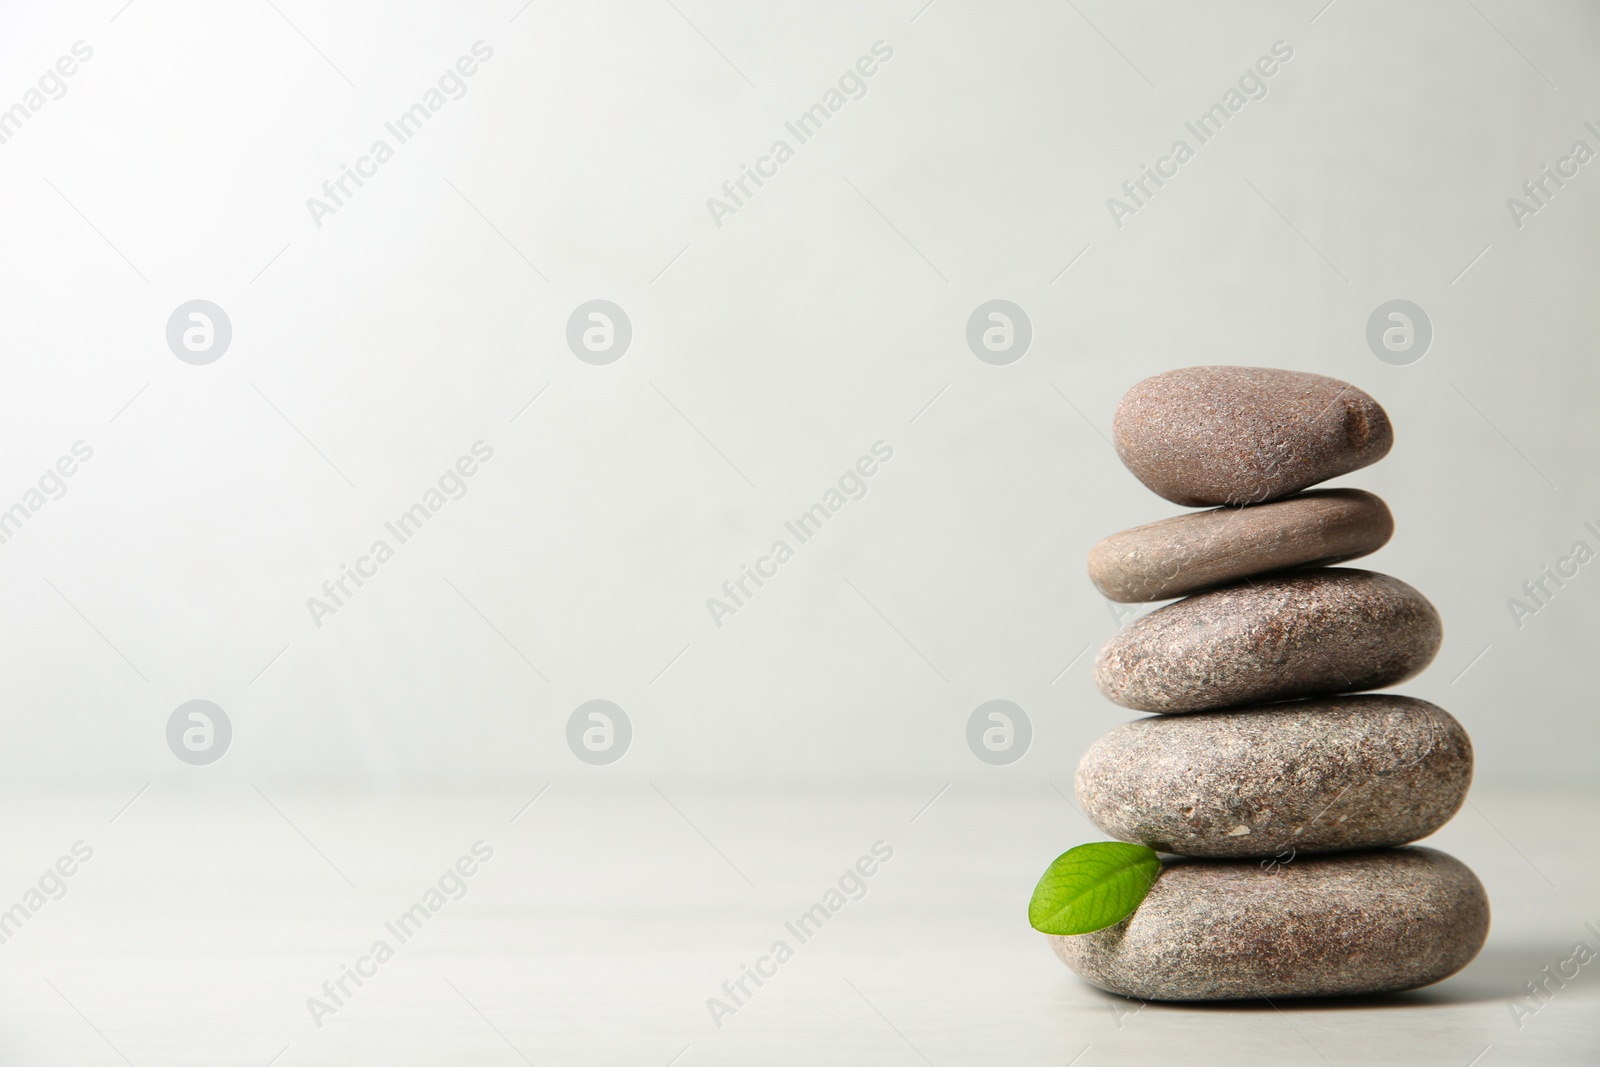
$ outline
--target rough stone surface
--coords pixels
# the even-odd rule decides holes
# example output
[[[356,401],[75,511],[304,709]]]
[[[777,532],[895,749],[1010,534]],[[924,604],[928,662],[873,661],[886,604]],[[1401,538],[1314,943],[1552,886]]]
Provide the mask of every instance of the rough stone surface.
[[[1207,857],[1269,857],[1283,863],[1308,853],[1399,845],[1425,837],[1447,822],[1461,806],[1472,777],[1473,749],[1462,725],[1441,708],[1425,701],[1402,696],[1371,695],[1317,699],[1240,711],[1152,717],[1125,724],[1096,741],[1078,765],[1075,790],[1083,814],[1108,835],[1170,853]]]
[[[1365,555],[1381,548],[1393,533],[1393,519],[1385,503],[1375,495],[1356,489],[1315,490],[1268,504],[1187,514],[1126,530],[1103,539],[1089,551],[1088,575],[1104,596],[1118,602],[1137,602],[1170,599],[1243,578],[1296,567],[1331,564]]]
[[[1367,393],[1336,379],[1308,373],[1260,367],[1202,366],[1171,371],[1140,381],[1122,398],[1113,421],[1115,447],[1126,466],[1153,491],[1176,503],[1189,506],[1238,505],[1265,502],[1374,463],[1389,451],[1394,435],[1384,409]]]
[[[1115,703],[1138,710],[1179,713],[1379,688],[1399,683],[1421,671],[1434,658],[1442,639],[1442,622],[1432,604],[1411,586],[1390,576],[1349,568],[1326,568],[1245,582],[1202,593],[1156,610],[1125,627],[1099,650],[1094,675],[1101,692]]]
[[[1168,863],[1139,908],[1124,922],[1090,934],[1051,937],[1056,954],[1079,975],[1104,990],[1148,1000],[1197,1000],[1334,995],[1399,991],[1430,984],[1461,970],[1479,952],[1489,929],[1489,908],[1484,889],[1468,867],[1444,853],[1418,847],[1300,858],[1268,869],[1261,862],[1244,860],[1178,860]]]

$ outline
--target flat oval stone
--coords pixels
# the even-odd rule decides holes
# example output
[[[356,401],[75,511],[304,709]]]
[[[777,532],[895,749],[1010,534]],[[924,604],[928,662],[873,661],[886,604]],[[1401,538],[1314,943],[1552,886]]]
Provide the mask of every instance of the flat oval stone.
[[[1077,974],[1102,990],[1142,999],[1177,1001],[1377,993],[1414,989],[1453,975],[1472,960],[1484,944],[1489,924],[1489,904],[1481,883],[1467,867],[1444,853],[1419,846],[1303,858],[1268,869],[1253,860],[1179,860],[1168,863],[1137,910],[1120,924],[1087,934],[1051,937],[1056,954]]]
[[[1371,553],[1384,545],[1393,533],[1393,519],[1382,499],[1356,488],[1311,491],[1267,504],[1186,514],[1126,530],[1103,539],[1089,551],[1088,574],[1101,593],[1113,601],[1139,602],[1169,599],[1243,578],[1291,568],[1336,563]]]
[[[1427,836],[1446,823],[1462,805],[1473,774],[1473,750],[1465,729],[1451,715],[1429,702],[1404,696],[1368,695],[1300,701],[1248,710],[1151,717],[1128,723],[1101,737],[1078,763],[1075,791],[1083,814],[1110,836],[1165,852],[1204,857],[1270,857],[1283,864],[1308,853],[1399,845]]]
[[[1391,576],[1351,568],[1326,568],[1248,581],[1195,595],[1153,611],[1125,627],[1099,650],[1094,678],[1102,693],[1115,703],[1137,710],[1180,713],[1372,689],[1395,685],[1421,671],[1434,658],[1442,639],[1442,623],[1434,606],[1413,587]]]
[[[1172,502],[1188,506],[1239,505],[1265,502],[1377,462],[1390,450],[1394,434],[1386,412],[1372,397],[1348,383],[1320,375],[1262,367],[1202,366],[1171,371],[1140,381],[1122,398],[1113,420],[1115,448],[1126,466],[1149,488]]]

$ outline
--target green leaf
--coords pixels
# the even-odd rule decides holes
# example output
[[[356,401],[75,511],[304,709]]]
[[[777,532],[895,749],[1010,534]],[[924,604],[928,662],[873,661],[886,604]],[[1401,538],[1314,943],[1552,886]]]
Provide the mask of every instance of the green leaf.
[[[1132,914],[1145,897],[1162,869],[1157,853],[1142,845],[1119,842],[1097,842],[1076,846],[1055,859],[1038,882],[1029,905],[1029,923],[1035,929],[1048,934],[1071,935],[1087,933],[1114,925]]]

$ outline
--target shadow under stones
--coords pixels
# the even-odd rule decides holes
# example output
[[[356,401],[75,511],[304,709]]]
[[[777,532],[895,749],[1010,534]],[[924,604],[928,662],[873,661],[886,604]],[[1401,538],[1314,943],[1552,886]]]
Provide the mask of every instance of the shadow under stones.
[[[1180,1011],[1242,1012],[1370,1010],[1420,1008],[1505,1001],[1526,995],[1525,982],[1538,979],[1546,965],[1552,969],[1572,956],[1573,946],[1551,942],[1538,945],[1506,946],[1486,946],[1472,962],[1459,973],[1432,986],[1396,993],[1319,997],[1273,998],[1270,1004],[1264,999],[1193,1001],[1149,1001],[1147,1007]],[[1600,969],[1600,960],[1594,960],[1566,982],[1565,988],[1592,986]],[[1122,1001],[1138,1000],[1100,991],[1104,997]],[[1558,997],[1563,988],[1551,983]]]

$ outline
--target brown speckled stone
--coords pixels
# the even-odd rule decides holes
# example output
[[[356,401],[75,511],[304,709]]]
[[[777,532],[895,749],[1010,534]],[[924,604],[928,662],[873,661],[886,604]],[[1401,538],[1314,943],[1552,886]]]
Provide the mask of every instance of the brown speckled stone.
[[[1117,704],[1138,710],[1179,713],[1379,688],[1399,683],[1419,672],[1434,658],[1442,639],[1442,623],[1435,608],[1415,589],[1394,577],[1356,569],[1332,568],[1297,572],[1228,586],[1192,596],[1147,614],[1118,632],[1099,650],[1094,678],[1102,693]]]
[[[1371,553],[1386,544],[1393,532],[1393,519],[1386,505],[1376,495],[1355,489],[1315,490],[1268,504],[1187,514],[1126,530],[1103,539],[1089,551],[1088,575],[1104,596],[1118,602],[1167,600],[1246,577],[1297,567],[1335,563]]]
[[[1256,367],[1204,366],[1171,371],[1140,381],[1122,398],[1113,420],[1114,444],[1125,465],[1149,488],[1169,500],[1186,506],[1237,505],[1265,502],[1374,463],[1390,450],[1393,434],[1384,409],[1367,393],[1336,379],[1302,372]]]
[[[1110,836],[1165,852],[1207,857],[1268,856],[1284,861],[1308,853],[1399,845],[1425,837],[1447,822],[1462,804],[1472,776],[1473,750],[1459,721],[1432,703],[1404,696],[1370,695],[1301,701],[1242,711],[1151,717],[1123,725],[1096,741],[1078,765],[1075,790],[1083,814]]]
[[[1104,990],[1148,1000],[1197,1000],[1335,995],[1399,991],[1434,983],[1460,970],[1476,956],[1488,933],[1489,907],[1483,887],[1467,867],[1444,853],[1419,846],[1303,858],[1269,868],[1250,860],[1178,860],[1169,862],[1134,915],[1116,925],[1090,934],[1051,937],[1056,954],[1079,975]]]

